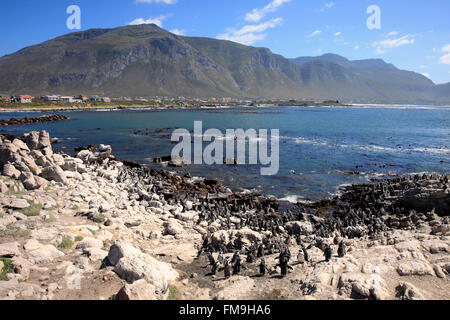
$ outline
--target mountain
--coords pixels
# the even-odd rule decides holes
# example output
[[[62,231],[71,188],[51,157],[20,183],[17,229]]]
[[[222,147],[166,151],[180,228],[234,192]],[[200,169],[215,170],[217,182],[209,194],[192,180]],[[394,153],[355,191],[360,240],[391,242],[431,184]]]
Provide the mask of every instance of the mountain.
[[[328,54],[318,57],[302,57],[295,59],[287,59],[264,48],[251,47],[228,41],[206,38],[177,36],[154,25],[123,26],[115,29],[94,29],[68,34],[40,44],[25,48],[13,54],[0,58],[0,92],[11,94],[93,94],[113,96],[165,96],[318,99],[329,99],[358,102],[401,103],[437,103],[450,102],[449,85],[435,85],[431,80],[417,73],[401,70],[379,59],[351,61],[338,55]]]

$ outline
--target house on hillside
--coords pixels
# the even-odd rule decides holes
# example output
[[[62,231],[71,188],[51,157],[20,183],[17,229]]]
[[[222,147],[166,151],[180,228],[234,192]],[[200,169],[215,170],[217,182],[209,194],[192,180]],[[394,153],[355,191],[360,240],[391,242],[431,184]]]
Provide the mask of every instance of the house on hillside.
[[[11,102],[11,98],[8,96],[0,96],[0,103],[9,103]]]
[[[46,95],[48,96],[44,96],[44,101],[47,102],[59,102],[61,99],[61,97],[57,95]]]
[[[76,102],[76,99],[72,96],[62,96],[61,98],[61,102],[66,103],[72,103]]]
[[[15,96],[12,100],[12,102],[23,103],[32,103],[32,101],[33,97],[28,95],[18,95],[20,96]]]

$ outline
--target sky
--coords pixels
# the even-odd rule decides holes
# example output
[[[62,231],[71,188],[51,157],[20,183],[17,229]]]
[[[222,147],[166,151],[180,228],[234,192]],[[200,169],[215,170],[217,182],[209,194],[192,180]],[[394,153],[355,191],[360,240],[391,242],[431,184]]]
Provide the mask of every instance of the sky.
[[[401,69],[410,70],[423,74],[438,84],[450,82],[450,0],[444,0],[229,0],[13,0],[1,0],[0,7],[3,16],[0,20],[0,56],[13,53],[24,47],[40,43],[67,33],[94,28],[112,28],[131,24],[154,23],[165,29],[177,34],[230,40],[253,46],[269,48],[272,52],[291,58],[302,56],[315,56],[327,53],[336,53],[352,60],[374,58],[383,59]],[[80,30],[69,29],[67,23],[74,11],[67,13],[67,9],[75,4],[80,10]]]

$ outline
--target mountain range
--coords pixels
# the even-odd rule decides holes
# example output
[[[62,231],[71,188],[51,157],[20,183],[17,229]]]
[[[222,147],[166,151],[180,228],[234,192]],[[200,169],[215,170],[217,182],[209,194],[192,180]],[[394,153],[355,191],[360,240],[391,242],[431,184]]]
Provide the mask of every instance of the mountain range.
[[[401,70],[379,59],[358,60],[352,61],[338,55],[328,54],[317,57],[303,57],[288,59],[267,49],[248,46],[229,41],[206,38],[179,36],[171,33],[152,24],[106,29],[95,29],[67,34],[34,46],[27,47],[17,52],[0,58],[0,94],[96,94],[116,97],[123,96],[147,97],[156,96],[215,97],[285,99],[331,99],[345,102],[378,103],[439,104],[450,103],[450,84],[437,85],[425,76],[414,72]]]

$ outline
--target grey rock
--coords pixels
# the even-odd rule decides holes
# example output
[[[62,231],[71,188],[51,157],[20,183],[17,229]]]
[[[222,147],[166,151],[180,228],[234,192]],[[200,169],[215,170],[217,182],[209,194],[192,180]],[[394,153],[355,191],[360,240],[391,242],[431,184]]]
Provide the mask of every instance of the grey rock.
[[[42,177],[50,181],[54,181],[59,182],[65,184],[67,184],[67,179],[66,175],[62,169],[58,166],[56,165],[52,165],[54,166],[47,167],[42,170],[41,177]]]

